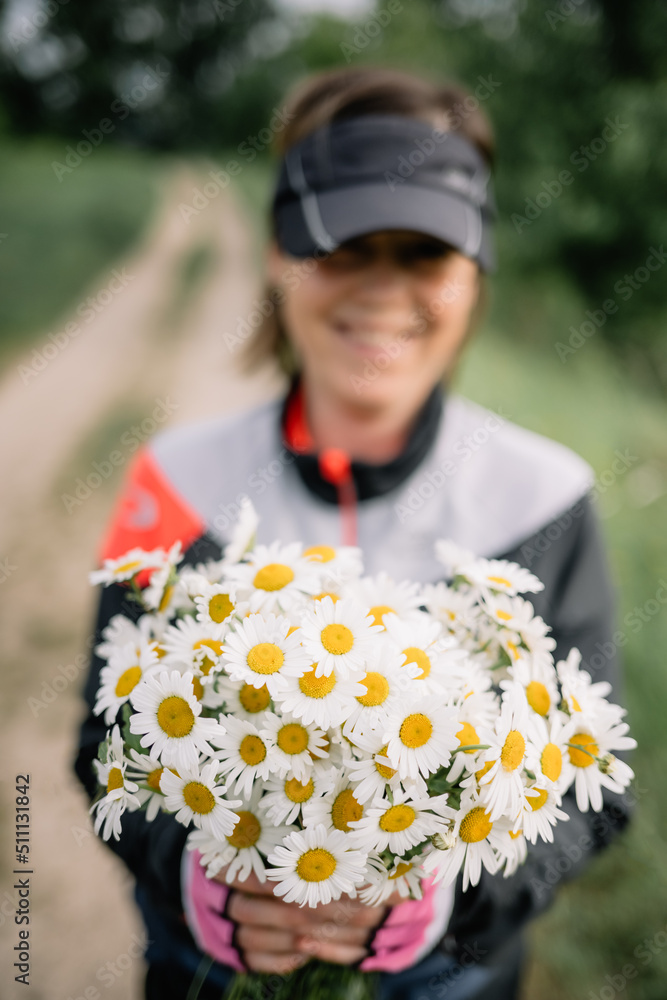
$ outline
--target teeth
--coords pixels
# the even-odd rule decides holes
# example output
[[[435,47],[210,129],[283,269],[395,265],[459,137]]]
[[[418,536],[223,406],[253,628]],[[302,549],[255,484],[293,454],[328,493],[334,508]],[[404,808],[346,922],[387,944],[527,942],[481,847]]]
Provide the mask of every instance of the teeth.
[[[358,342],[365,345],[383,347],[395,342],[398,337],[392,337],[382,332],[376,332],[357,330],[350,331],[349,328],[338,326],[339,331]]]

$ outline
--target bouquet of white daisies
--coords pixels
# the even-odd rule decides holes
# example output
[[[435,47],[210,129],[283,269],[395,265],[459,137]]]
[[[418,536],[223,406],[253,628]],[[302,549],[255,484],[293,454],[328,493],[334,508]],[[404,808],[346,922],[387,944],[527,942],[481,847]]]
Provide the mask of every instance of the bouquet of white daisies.
[[[579,810],[602,809],[602,787],[621,793],[634,774],[613,752],[634,747],[620,707],[608,702],[609,684],[592,682],[576,649],[554,667],[550,629],[520,593],[541,591],[543,583],[516,563],[478,558],[444,540],[435,544],[448,583],[395,582],[384,573],[365,577],[359,548],[254,543],[256,519],[250,508],[222,560],[179,569],[182,549],[132,550],[90,575],[93,583],[125,582],[140,604],[138,621],[116,615],[105,629],[97,653],[106,660],[94,710],[111,726],[96,762],[101,794],[93,806],[96,833],[119,838],[124,810],[144,809],[149,822],[163,809],[191,829],[186,846],[198,850],[209,877],[272,879],[276,896],[311,907],[348,894],[377,905],[395,891],[405,898],[420,898],[422,879],[452,882],[462,870],[463,889],[478,882],[482,868],[509,876],[526,857],[528,841],[553,840],[553,826],[569,817],[560,807],[564,793],[573,785]]]

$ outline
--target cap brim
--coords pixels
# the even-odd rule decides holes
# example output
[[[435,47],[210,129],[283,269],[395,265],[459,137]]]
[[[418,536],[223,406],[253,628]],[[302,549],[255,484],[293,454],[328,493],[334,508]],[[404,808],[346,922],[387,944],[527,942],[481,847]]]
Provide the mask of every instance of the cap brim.
[[[488,225],[483,225],[479,210],[468,202],[450,193],[410,185],[407,181],[392,188],[386,183],[378,183],[339,188],[309,196],[310,227],[306,221],[301,200],[284,203],[276,212],[276,236],[281,247],[295,257],[306,257],[318,255],[327,250],[326,240],[317,241],[313,233],[319,233],[319,222],[336,245],[357,236],[384,229],[406,229],[425,233],[452,245],[462,253],[477,260],[484,271],[495,270],[495,260]]]

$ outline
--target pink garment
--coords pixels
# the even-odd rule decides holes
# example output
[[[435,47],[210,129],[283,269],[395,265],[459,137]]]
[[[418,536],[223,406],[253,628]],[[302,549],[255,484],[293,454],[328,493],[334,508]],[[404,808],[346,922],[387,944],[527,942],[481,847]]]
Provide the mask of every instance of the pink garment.
[[[449,907],[440,906],[440,886],[434,886],[429,878],[422,882],[423,896],[421,900],[408,900],[393,907],[387,919],[375,934],[371,944],[372,954],[361,962],[360,969],[365,972],[375,971],[400,972],[412,966],[435,945],[444,932],[444,926],[449,915]]]
[[[371,954],[360,963],[360,969],[365,972],[376,971],[399,972],[413,965],[434,946],[443,933],[450,908],[444,896],[429,878],[421,882],[424,894],[422,900],[408,900],[393,907],[387,919],[374,936],[370,946]],[[233,945],[234,922],[222,915],[231,889],[206,877],[205,869],[200,863],[200,853],[196,851],[184,851],[182,879],[183,901],[187,923],[199,948],[219,962],[240,972],[247,971],[238,951]]]
[[[182,888],[183,903],[188,926],[199,948],[219,962],[239,972],[247,971],[239,953],[232,943],[233,934],[235,926],[234,922],[222,915],[230,891],[228,887],[206,877],[206,870],[200,863],[200,852],[186,850],[183,857]]]

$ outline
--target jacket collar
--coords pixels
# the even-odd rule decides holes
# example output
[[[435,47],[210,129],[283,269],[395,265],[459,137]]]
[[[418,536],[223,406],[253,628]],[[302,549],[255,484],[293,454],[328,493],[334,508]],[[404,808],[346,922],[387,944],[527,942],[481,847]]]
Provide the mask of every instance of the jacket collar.
[[[388,463],[377,464],[354,460],[349,463],[357,500],[361,501],[381,496],[398,487],[409,477],[425,457],[435,440],[441,419],[444,395],[442,386],[437,384],[425,402],[402,452]],[[307,488],[325,502],[336,504],[339,500],[339,493],[335,484],[322,476],[319,460],[306,423],[300,378],[295,376],[281,408],[281,428],[284,446],[292,454],[298,473]]]

